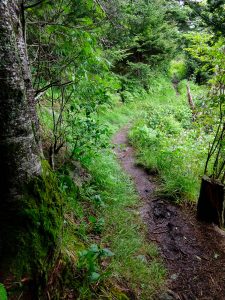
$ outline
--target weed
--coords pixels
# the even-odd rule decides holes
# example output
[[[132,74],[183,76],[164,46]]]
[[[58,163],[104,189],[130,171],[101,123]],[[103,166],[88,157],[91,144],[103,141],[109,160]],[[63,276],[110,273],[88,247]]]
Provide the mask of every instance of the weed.
[[[80,252],[79,253],[78,268],[84,272],[85,273],[86,281],[89,283],[91,283],[102,280],[104,278],[108,275],[109,275],[109,272],[101,272],[100,263],[102,259],[107,257],[111,257],[114,255],[109,249],[105,248],[100,248],[97,244],[93,244],[86,250],[84,250]]]

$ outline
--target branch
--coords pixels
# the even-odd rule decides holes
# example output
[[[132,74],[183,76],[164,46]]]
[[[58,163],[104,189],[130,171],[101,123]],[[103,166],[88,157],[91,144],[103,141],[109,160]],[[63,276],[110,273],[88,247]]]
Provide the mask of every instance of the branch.
[[[35,100],[39,99],[38,98],[44,94],[44,92],[50,88],[55,86],[60,87],[67,85],[72,83],[74,81],[68,81],[64,83],[60,83],[60,81],[56,81],[54,82],[53,82],[40,89],[35,92]]]
[[[46,0],[43,0],[39,1],[33,4],[22,7],[24,8],[24,10],[35,7],[36,6],[37,6],[45,1]]]
[[[27,22],[27,24],[37,24],[43,27],[46,26],[54,26],[65,27],[71,29],[86,29],[90,28],[90,25],[82,25],[72,26],[67,24],[59,23],[44,21],[29,21],[31,22]],[[100,21],[99,24],[101,24]],[[92,27],[91,29],[93,29]]]

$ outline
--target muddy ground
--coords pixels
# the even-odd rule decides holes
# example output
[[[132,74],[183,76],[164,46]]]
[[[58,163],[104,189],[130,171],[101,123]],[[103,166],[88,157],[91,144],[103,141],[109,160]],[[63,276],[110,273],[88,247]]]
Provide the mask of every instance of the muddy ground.
[[[221,300],[225,299],[225,232],[213,225],[209,225],[198,222],[195,217],[195,206],[179,206],[172,203],[165,199],[157,197],[156,191],[158,184],[155,176],[148,174],[146,170],[135,163],[135,152],[128,140],[128,134],[129,126],[122,128],[114,137],[113,142],[115,145],[115,152],[123,168],[130,176],[133,180],[137,191],[142,201],[141,208],[141,215],[148,228],[148,237],[150,241],[156,242],[159,248],[161,255],[168,270],[167,291],[162,295],[156,296],[156,299],[165,300],[171,300],[175,299],[186,300],[198,299],[211,300]]]

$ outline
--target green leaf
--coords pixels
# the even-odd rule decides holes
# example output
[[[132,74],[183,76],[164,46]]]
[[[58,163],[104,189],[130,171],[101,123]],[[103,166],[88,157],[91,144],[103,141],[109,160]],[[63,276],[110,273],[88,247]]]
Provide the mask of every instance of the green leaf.
[[[114,256],[114,254],[110,249],[106,248],[105,248],[102,250],[103,254],[104,255],[108,257],[110,257]]]
[[[101,275],[100,274],[96,272],[92,272],[90,276],[90,281],[93,282],[99,280],[99,279]]]
[[[92,244],[90,247],[90,251],[95,252],[93,253],[98,253],[99,251],[98,245],[96,244]]]
[[[5,288],[3,284],[0,283],[0,300],[7,300],[8,298],[7,297],[7,293]]]
[[[95,218],[97,217],[91,216],[90,215],[89,220],[91,223],[96,223],[97,219]]]

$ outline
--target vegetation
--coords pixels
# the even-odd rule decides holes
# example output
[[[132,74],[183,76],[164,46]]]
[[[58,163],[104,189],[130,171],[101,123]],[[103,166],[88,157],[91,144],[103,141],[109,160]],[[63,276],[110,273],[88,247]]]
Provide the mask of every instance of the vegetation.
[[[224,184],[225,177],[224,144],[224,6],[223,1],[200,1],[143,1],[120,0],[106,1],[102,0],[74,1],[67,0],[49,1],[16,0],[14,5],[7,0],[0,4],[0,9],[6,22],[0,21],[1,44],[0,55],[7,58],[0,62],[0,74],[7,74],[0,99],[4,111],[0,115],[3,126],[1,137],[5,145],[0,145],[2,170],[1,177],[5,185],[1,207],[1,225],[7,224],[0,231],[0,282],[0,298],[6,299],[6,289],[10,299],[14,297],[40,299],[151,299],[165,289],[166,271],[155,244],[146,241],[146,229],[138,212],[140,205],[132,182],[119,165],[112,148],[111,141],[113,134],[127,123],[131,124],[129,138],[136,151],[137,161],[157,177],[160,183],[159,193],[182,204],[186,201],[197,202],[202,176],[207,175],[210,182]],[[3,179],[9,165],[10,180]],[[8,221],[8,215],[15,217],[15,222]],[[221,217],[217,224],[223,226],[223,221]],[[9,23],[10,12],[15,16]],[[15,209],[11,209],[11,198],[13,203]]]
[[[204,159],[207,155],[207,146],[211,138],[210,134],[202,134],[197,121],[193,122],[192,112],[188,104],[186,92],[186,81],[180,82],[178,86],[179,96],[172,86],[170,80],[165,78],[155,80],[161,84],[156,85],[149,96],[151,100],[145,107],[145,109],[135,123],[130,133],[130,138],[138,152],[138,161],[152,172],[160,175],[163,183],[162,192],[169,197],[178,200],[190,200],[195,201],[199,191],[199,181],[203,172],[205,160]],[[195,92],[195,99],[199,99],[202,94],[202,90],[196,86],[192,84],[192,91]]]

